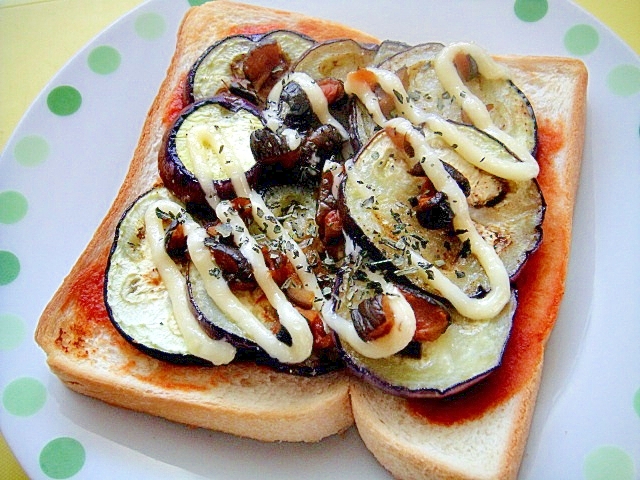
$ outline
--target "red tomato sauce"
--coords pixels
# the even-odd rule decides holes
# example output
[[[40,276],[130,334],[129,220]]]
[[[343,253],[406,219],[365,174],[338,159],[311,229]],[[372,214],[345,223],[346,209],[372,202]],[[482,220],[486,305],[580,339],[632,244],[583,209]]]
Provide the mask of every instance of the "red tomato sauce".
[[[434,423],[449,425],[479,418],[487,411],[507,401],[523,388],[542,360],[544,345],[553,326],[563,291],[562,282],[566,259],[558,259],[553,246],[563,238],[563,225],[553,224],[554,206],[548,204],[546,218],[550,224],[543,223],[543,241],[538,250],[532,254],[515,281],[518,292],[518,309],[515,315],[511,334],[505,350],[501,366],[483,381],[458,395],[449,399],[431,400],[408,400],[408,407],[413,414],[423,417]],[[538,125],[538,161],[541,167],[541,174],[538,178],[544,193],[547,187],[555,189],[557,179],[551,168],[545,171],[544,166],[551,164],[554,155],[564,146],[562,125],[543,123]],[[556,288],[549,290],[550,281]]]
[[[106,264],[106,258],[96,262],[89,268],[85,270],[77,277],[71,288],[72,292],[69,297],[75,299],[77,306],[81,311],[81,316],[79,317],[95,323],[110,323],[105,304],[103,294]]]
[[[176,120],[181,112],[188,104],[186,97],[185,88],[186,86],[187,76],[185,73],[174,90],[171,94],[165,109],[162,121],[164,125],[169,126]]]
[[[103,295],[104,269],[106,261],[106,254],[102,260],[97,261],[78,275],[74,275],[75,281],[71,286],[68,298],[72,305],[66,304],[62,309],[73,309],[77,314],[74,321],[64,328],[60,328],[56,342],[59,348],[83,358],[91,356],[96,348],[86,339],[95,338],[97,332],[107,328],[112,328],[104,302]]]

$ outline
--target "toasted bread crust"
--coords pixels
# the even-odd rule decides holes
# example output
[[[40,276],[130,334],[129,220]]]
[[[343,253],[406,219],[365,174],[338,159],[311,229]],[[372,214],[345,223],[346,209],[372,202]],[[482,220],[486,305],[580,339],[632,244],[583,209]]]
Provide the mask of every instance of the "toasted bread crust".
[[[539,359],[516,394],[478,419],[458,425],[439,426],[407,413],[404,401],[375,390],[339,372],[315,378],[294,377],[251,364],[237,364],[213,368],[171,365],[141,354],[119,335],[100,309],[87,309],[79,286],[89,272],[103,272],[117,222],[125,208],[142,193],[159,182],[156,162],[167,120],[165,116],[191,65],[205,48],[218,39],[234,33],[258,33],[280,28],[297,30],[319,40],[348,37],[364,42],[375,42],[376,38],[342,25],[297,14],[218,0],[189,10],[180,27],[176,49],[165,79],[149,112],[126,178],[110,209],[81,256],[43,312],[35,336],[53,372],[71,389],[119,406],[163,417],[174,421],[268,441],[315,441],[348,428],[355,419],[364,441],[384,467],[400,478],[477,478],[515,478],[524,449],[538,389],[544,344],[555,319],[562,295],[570,245],[572,208],[575,200],[584,131],[586,72],[581,62],[554,58],[501,57],[514,73],[514,80],[531,100],[539,121],[561,122],[564,141],[561,149],[550,156],[551,164],[542,166],[541,186],[548,204],[544,239],[536,264],[538,283],[527,285],[535,299],[525,313],[537,319],[547,319],[549,326],[542,341]],[[489,468],[480,472],[473,463],[449,461],[449,453],[477,436],[478,430],[495,432],[495,441],[482,450],[488,457],[477,460]],[[570,91],[558,85],[560,81],[572,83]]]

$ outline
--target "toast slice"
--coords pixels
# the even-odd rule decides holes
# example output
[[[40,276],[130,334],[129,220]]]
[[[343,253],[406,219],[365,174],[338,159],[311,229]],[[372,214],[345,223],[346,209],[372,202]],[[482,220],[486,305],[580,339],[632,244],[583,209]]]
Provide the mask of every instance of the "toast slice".
[[[353,422],[348,395],[349,378],[340,373],[324,375],[318,378],[303,378],[275,372],[251,363],[216,368],[175,366],[150,358],[130,346],[111,325],[102,298],[102,287],[108,254],[118,220],[128,205],[160,181],[157,169],[157,160],[163,137],[170,121],[167,112],[172,112],[172,104],[181,94],[187,73],[204,49],[217,40],[236,33],[260,33],[282,28],[300,31],[319,40],[348,37],[364,42],[376,42],[374,37],[336,23],[315,19],[299,14],[222,1],[189,10],[180,26],[176,48],[165,79],[150,110],[124,182],[112,206],[88,245],[42,314],[35,336],[36,340],[46,353],[49,366],[71,389],[118,406],[141,411],[186,424],[213,429],[266,441],[315,441],[347,429]]]
[[[297,14],[218,0],[190,9],[183,21],[167,75],[150,110],[128,172],[115,201],[83,253],[45,309],[36,331],[36,341],[45,350],[50,368],[71,389],[118,406],[157,415],[174,421],[267,441],[315,441],[348,428],[355,420],[362,438],[381,464],[398,478],[515,478],[525,445],[539,382],[544,346],[556,316],[562,294],[570,243],[572,210],[577,187],[585,115],[586,71],[580,62],[566,59],[510,57],[499,58],[513,69],[514,80],[532,102],[539,121],[549,140],[539,181],[547,202],[544,242],[523,273],[522,294],[529,298],[520,306],[520,321],[538,327],[531,355],[527,356],[515,387],[474,416],[453,421],[432,418],[427,414],[416,415],[417,406],[372,388],[339,372],[312,378],[295,377],[245,362],[212,368],[174,365],[145,356],[122,338],[109,321],[103,299],[102,287],[107,258],[117,223],[123,211],[137,197],[159,182],[156,159],[188,71],[201,52],[216,40],[235,33],[259,33],[281,28],[296,30],[318,40],[347,37],[363,42],[378,42],[375,38],[346,26]]]
[[[429,404],[421,406],[383,393],[361,383],[354,383],[351,388],[352,409],[360,436],[379,461],[397,478],[507,479],[516,477],[526,443],[540,382],[545,345],[557,316],[563,292],[571,240],[571,224],[578,183],[584,136],[587,73],[583,63],[577,60],[550,58],[502,58],[498,59],[509,66],[515,84],[521,88],[532,104],[538,120],[540,176],[538,180],[547,202],[544,225],[544,240],[516,281],[519,292],[519,307],[514,323],[514,330],[500,369],[485,382],[452,402],[449,409],[459,411],[472,411],[468,414],[429,413]],[[508,389],[508,395],[495,392],[501,386]],[[489,405],[473,411],[474,405]],[[526,346],[526,353],[515,351]]]

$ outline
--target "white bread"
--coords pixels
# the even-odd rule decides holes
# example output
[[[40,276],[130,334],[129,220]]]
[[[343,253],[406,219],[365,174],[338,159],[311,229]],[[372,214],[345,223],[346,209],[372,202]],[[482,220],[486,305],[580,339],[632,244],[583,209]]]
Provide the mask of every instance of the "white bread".
[[[526,299],[521,298],[518,315],[532,325],[540,324],[540,337],[532,343],[539,348],[532,356],[533,363],[526,379],[508,399],[478,418],[468,419],[454,425],[443,425],[413,416],[408,410],[406,401],[387,395],[360,383],[353,383],[351,390],[352,408],[360,436],[379,461],[398,478],[508,479],[516,477],[525,446],[539,386],[545,345],[556,317],[563,293],[571,239],[572,214],[578,183],[583,144],[587,74],[582,62],[565,59],[543,58],[499,58],[511,68],[514,81],[524,92],[532,103],[541,128],[553,128],[557,143],[545,157],[539,181],[547,202],[544,226],[544,240],[531,262],[535,262],[529,275],[536,278],[534,285],[527,283]]]
[[[71,389],[122,407],[142,411],[187,424],[213,429],[266,441],[315,441],[344,430],[353,424],[348,394],[349,378],[342,374],[333,374],[311,379],[275,373],[269,369],[251,364],[225,366],[215,369],[169,365],[149,358],[126,343],[110,324],[103,308],[89,313],[81,307],[89,283],[100,290],[93,292],[98,301],[102,301],[101,285],[107,257],[117,222],[127,206],[141,194],[160,181],[157,169],[158,154],[168,122],[164,114],[182,87],[187,72],[205,48],[219,39],[239,31],[254,32],[285,28],[302,31],[320,40],[347,36],[365,42],[375,41],[373,37],[334,23],[315,20],[299,14],[277,11],[222,1],[190,9],[184,19],[179,32],[177,46],[165,79],[150,110],[125,180],[112,206],[80,258],[43,312],[36,333],[36,340],[46,352],[48,365]]]
[[[533,413],[541,369],[543,348],[550,327],[538,343],[540,355],[517,390],[506,400],[474,419],[444,426],[407,414],[406,401],[383,393],[340,372],[314,378],[299,378],[247,363],[212,368],[176,366],[147,357],[128,344],[109,323],[102,300],[102,278],[115,227],[124,209],[139,195],[158,182],[157,156],[168,121],[166,114],[191,65],[208,45],[230,33],[261,32],[279,28],[298,30],[320,40],[345,36],[369,43],[376,38],[341,25],[300,15],[218,0],[189,10],[179,32],[176,50],[165,79],[150,110],[127,176],[112,206],[87,247],[43,313],[36,332],[36,340],[46,353],[50,368],[71,389],[118,406],[153,414],[178,422],[268,441],[315,441],[348,428],[355,420],[362,438],[381,464],[399,478],[515,478],[518,470]],[[567,59],[501,57],[512,69],[515,82],[531,100],[540,123],[551,125],[564,139],[544,165],[540,182],[547,201],[544,241],[533,267],[540,282],[527,285],[536,301],[527,305],[525,314],[552,326],[562,295],[570,242],[572,210],[576,192],[584,128],[586,71],[580,62]]]

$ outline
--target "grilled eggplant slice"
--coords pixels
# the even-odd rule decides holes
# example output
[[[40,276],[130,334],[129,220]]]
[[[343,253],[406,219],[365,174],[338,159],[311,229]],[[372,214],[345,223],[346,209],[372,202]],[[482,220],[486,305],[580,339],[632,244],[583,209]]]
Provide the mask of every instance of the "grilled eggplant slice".
[[[196,268],[190,266],[188,276],[189,294],[197,316],[204,330],[212,336],[223,338],[233,345],[246,356],[252,358],[255,362],[268,366],[277,371],[308,377],[321,375],[344,368],[336,347],[314,349],[311,355],[304,362],[292,364],[279,361],[268,354],[245,334],[242,329],[219,309],[207,293],[200,275]],[[235,292],[241,303],[249,307],[254,314],[263,321],[268,328],[272,328],[276,333],[277,338],[286,343],[287,339],[287,331],[281,329],[275,313],[264,297],[260,290]]]
[[[318,228],[315,221],[316,205],[316,193],[312,187],[303,185],[295,185],[283,184],[279,185],[273,185],[260,191],[265,203],[287,230],[290,236],[299,244],[308,242],[316,237]]]
[[[486,105],[493,123],[499,128],[509,134],[520,144],[526,145],[530,152],[535,152],[537,127],[534,113],[530,103],[522,91],[510,81],[501,79],[488,79],[479,74],[472,58],[465,57],[458,68],[461,77],[470,91]],[[412,102],[426,112],[437,114],[444,118],[459,122],[468,123],[460,107],[443,87],[438,78],[434,66],[434,60],[444,46],[438,43],[428,43],[415,46],[392,56],[380,64],[380,68],[395,72],[399,75]]]
[[[236,35],[228,37],[210,46],[194,64],[188,76],[187,87],[187,97],[192,102],[215,96],[223,91],[230,91],[259,102],[260,97],[264,100],[264,93],[305,51],[315,43],[310,37],[299,33],[285,30],[277,30],[264,35]]]
[[[333,78],[344,81],[348,73],[372,64],[376,55],[377,47],[363,45],[351,39],[341,39],[337,40],[330,40],[311,47],[292,67],[291,71],[305,73],[316,81],[327,78]]]
[[[426,177],[416,176],[413,172],[416,162],[405,150],[399,149],[386,131],[379,131],[360,152],[346,171],[346,176],[341,189],[340,206],[346,232],[388,271],[394,273],[398,278],[428,292],[438,295],[423,277],[415,274],[416,266],[410,264],[408,252],[416,251],[444,274],[468,296],[480,295],[490,290],[486,273],[451,227],[431,229],[423,227],[414,205],[425,188]],[[535,180],[517,182],[495,179],[490,174],[476,169],[457,154],[455,149],[443,143],[439,136],[425,130],[428,145],[433,150],[433,158],[440,158],[460,171],[470,179],[471,193],[467,198],[471,217],[478,231],[494,248],[505,265],[508,275],[514,277],[541,239],[541,227],[545,206],[541,192]],[[473,127],[458,125],[465,133],[470,135],[488,151],[515,162],[519,161],[496,140]],[[494,193],[495,183],[500,185],[499,200]],[[494,202],[477,202],[490,196]]]
[[[241,70],[240,62],[248,53],[255,44],[251,37],[243,35],[234,35],[219,41],[209,47],[194,64],[189,73],[187,84],[187,98],[192,102],[215,96],[222,90],[227,90]]]
[[[374,121],[368,112],[366,108],[358,98],[354,97],[349,99],[348,118],[351,146],[355,152],[359,152],[364,146],[374,135],[380,128]]]
[[[144,219],[146,210],[158,200],[176,200],[167,189],[160,187],[143,194],[124,213],[117,227],[115,238],[109,257],[104,286],[104,297],[109,317],[117,330],[134,346],[152,357],[178,364],[207,364],[208,362],[189,353],[184,340],[177,326],[168,292],[160,278],[148,247],[144,239]]]
[[[317,44],[304,53],[297,63],[292,66],[292,72],[303,73],[309,76],[321,85],[329,103],[331,114],[347,129],[349,125],[350,104],[347,100],[347,95],[335,95],[336,90],[344,92],[343,83],[349,73],[358,69],[372,65],[378,50],[378,46],[361,44],[351,39],[336,39]],[[333,83],[338,89],[327,88],[329,83]]]
[[[345,342],[340,344],[341,355],[347,367],[358,376],[388,393],[408,398],[438,398],[450,396],[461,392],[484,379],[500,366],[503,354],[509,335],[516,306],[515,293],[500,315],[489,320],[481,321],[469,320],[452,311],[452,323],[437,340],[430,342],[421,342],[408,346],[414,351],[392,355],[383,359],[372,359],[359,354]]]
[[[459,393],[485,378],[500,365],[505,346],[508,340],[517,303],[516,294],[512,293],[510,301],[496,318],[481,320],[471,320],[460,315],[455,310],[415,289],[401,286],[400,290],[405,297],[414,296],[421,302],[427,302],[433,305],[438,313],[445,311],[449,317],[449,323],[444,332],[438,332],[431,340],[416,340],[418,333],[404,349],[392,355],[380,358],[371,358],[360,353],[346,341],[338,336],[338,348],[347,368],[360,378],[391,394],[408,398],[442,398]],[[329,308],[343,318],[353,318],[353,313],[368,300],[376,297],[381,290],[379,276],[371,275],[376,263],[359,256],[338,273],[333,295],[334,299]],[[413,307],[418,318],[417,308]]]
[[[183,111],[165,137],[165,143],[159,154],[158,165],[160,176],[166,186],[182,201],[188,205],[206,206],[213,196],[225,199],[235,197],[235,192],[229,174],[225,168],[226,162],[233,162],[241,167],[247,177],[250,184],[254,184],[259,173],[259,167],[256,163],[250,148],[249,139],[252,132],[263,127],[260,113],[252,104],[238,97],[227,95],[222,95],[198,102],[189,106]],[[199,179],[204,179],[207,184],[201,185]]]
[[[190,265],[187,272],[187,282],[190,298],[198,319],[203,328],[212,336],[218,336],[224,338],[239,349],[254,350],[258,349],[257,345],[246,337],[242,330],[235,321],[225,315],[207,293],[203,279],[195,266]],[[260,303],[260,292],[255,288],[251,290],[242,290],[233,292],[242,304],[251,307],[252,312],[261,318],[270,329],[277,327],[277,319],[268,307],[268,302]]]

